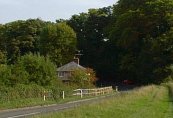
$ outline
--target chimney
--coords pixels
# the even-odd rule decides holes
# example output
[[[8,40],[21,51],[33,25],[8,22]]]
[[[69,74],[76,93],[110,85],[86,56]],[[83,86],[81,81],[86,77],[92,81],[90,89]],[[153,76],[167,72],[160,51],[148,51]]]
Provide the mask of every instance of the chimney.
[[[74,57],[73,61],[79,65],[79,58]]]

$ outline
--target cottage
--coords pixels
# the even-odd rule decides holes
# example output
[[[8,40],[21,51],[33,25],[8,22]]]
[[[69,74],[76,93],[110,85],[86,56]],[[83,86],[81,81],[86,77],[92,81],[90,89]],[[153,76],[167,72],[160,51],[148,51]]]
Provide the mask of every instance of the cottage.
[[[69,63],[64,65],[65,66],[62,66],[58,68],[57,69],[57,73],[59,78],[63,81],[68,81],[70,76],[71,76],[72,71],[76,69],[80,69],[84,70],[87,69],[81,66],[77,63],[73,61]]]

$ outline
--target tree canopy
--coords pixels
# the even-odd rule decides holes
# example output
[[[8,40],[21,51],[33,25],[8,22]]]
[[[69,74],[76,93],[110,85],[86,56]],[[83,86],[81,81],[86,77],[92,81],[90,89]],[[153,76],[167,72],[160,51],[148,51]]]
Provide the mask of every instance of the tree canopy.
[[[20,56],[25,55],[25,54],[30,52],[35,53],[39,51],[38,48],[40,34],[41,30],[45,23],[42,20],[38,19],[28,19],[30,20],[22,21],[20,20],[5,24],[2,29],[0,27],[1,33],[2,31],[1,38],[2,38],[0,41],[1,47],[3,52],[7,52],[7,58],[10,63],[14,63],[17,59]]]
[[[40,53],[44,55],[45,56],[49,56],[52,61],[58,66],[59,66],[68,62],[72,60],[74,56],[76,48],[76,35],[72,28],[71,28],[65,23],[58,23],[56,24],[49,24],[45,27],[43,29],[41,34],[40,43]]]
[[[171,74],[170,66],[172,65],[173,59],[172,54],[173,56],[173,0],[120,0],[112,6],[95,9],[89,9],[87,13],[81,13],[77,15],[73,15],[71,18],[66,20],[62,19],[57,20],[56,23],[46,22],[39,19],[29,19],[25,21],[20,20],[2,25],[0,25],[0,62],[2,65],[7,64],[16,64],[18,59],[19,58],[29,53],[40,53],[40,55],[50,59],[57,67],[72,60],[75,55],[75,49],[81,50],[82,55],[80,59],[81,64],[87,67],[93,68],[101,81],[112,83],[126,79],[128,79],[138,83],[146,84],[151,83],[161,83],[165,78]],[[1,67],[8,73],[8,69],[5,65]],[[3,74],[5,71],[0,70]],[[2,78],[7,75],[4,74]]]
[[[121,73],[126,73],[125,77],[135,80],[139,82],[159,82],[169,74],[168,66],[172,63],[172,58],[169,56],[172,55],[172,43],[171,34],[172,30],[173,10],[172,12],[173,2],[170,0],[129,0],[131,1],[125,0],[120,0],[116,6],[114,6],[114,11],[113,15],[116,16],[115,22],[111,29],[110,35],[110,39],[114,46],[120,50],[118,53],[118,62]]]

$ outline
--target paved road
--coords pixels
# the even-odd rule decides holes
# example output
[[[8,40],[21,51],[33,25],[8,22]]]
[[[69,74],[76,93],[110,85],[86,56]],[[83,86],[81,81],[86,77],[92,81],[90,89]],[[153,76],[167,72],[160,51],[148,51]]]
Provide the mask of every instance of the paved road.
[[[105,99],[111,98],[116,96],[118,95],[116,92],[116,94],[104,96],[88,99],[85,99],[77,101],[70,102],[63,104],[58,104],[43,106],[32,107],[28,108],[24,108],[8,110],[0,111],[0,118],[23,118],[30,117],[34,115],[42,114],[50,112],[54,112],[57,111],[55,112],[61,111],[67,109],[73,108],[83,104],[90,104],[99,102]]]

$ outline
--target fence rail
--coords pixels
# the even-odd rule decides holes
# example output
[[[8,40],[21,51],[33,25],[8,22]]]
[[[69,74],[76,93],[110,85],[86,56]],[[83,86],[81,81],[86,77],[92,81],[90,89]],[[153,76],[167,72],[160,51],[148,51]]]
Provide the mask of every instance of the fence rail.
[[[81,96],[81,98],[85,95],[89,95],[87,96],[91,95],[95,96],[99,95],[108,94],[112,92],[113,92],[113,90],[112,86],[108,86],[110,87],[97,88],[93,89],[78,89],[74,90],[74,94],[72,95],[77,96]]]

